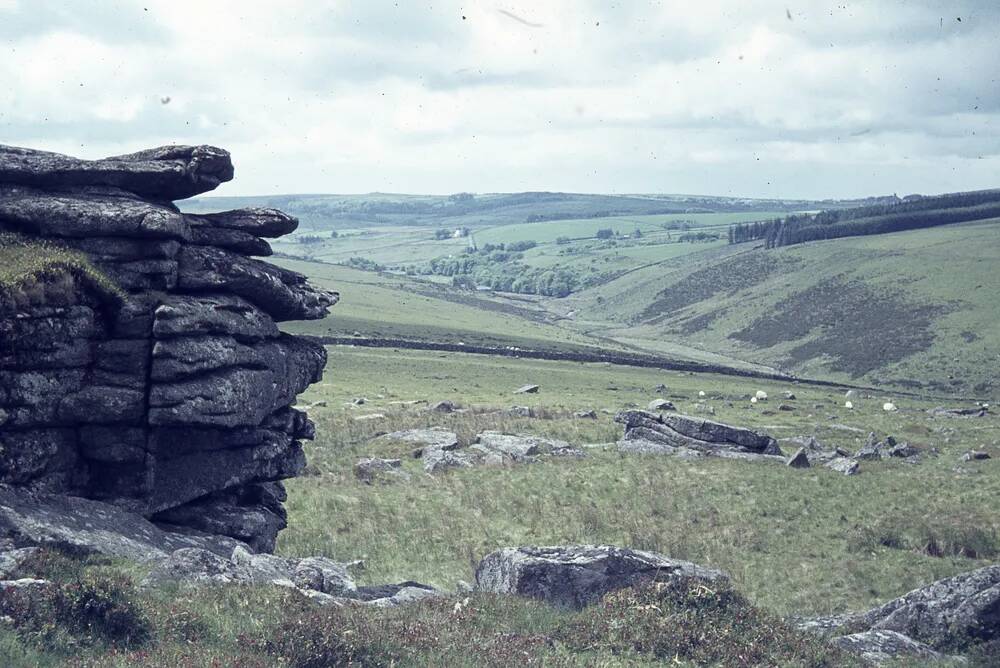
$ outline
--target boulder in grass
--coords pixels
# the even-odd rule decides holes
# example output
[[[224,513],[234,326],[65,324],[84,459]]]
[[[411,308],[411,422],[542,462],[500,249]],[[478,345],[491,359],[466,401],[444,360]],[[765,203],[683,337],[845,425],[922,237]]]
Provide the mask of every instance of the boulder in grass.
[[[836,457],[825,464],[826,467],[845,475],[854,475],[858,473],[860,468],[859,462],[856,459],[847,457]]]
[[[775,439],[765,433],[712,421],[679,414],[667,413],[656,414],[637,410],[627,410],[617,414],[614,419],[626,427],[623,441],[638,440],[658,443],[675,448],[682,448],[699,451],[707,455],[721,456],[725,452],[777,457],[783,461],[783,457]]]
[[[649,403],[648,408],[649,411],[672,411],[676,410],[674,404],[670,401],[663,399],[655,399]]]
[[[899,640],[901,646],[910,645],[900,635],[936,650],[968,644],[994,641],[1000,638],[1000,564],[994,564],[937,581],[914,590],[867,612],[812,620],[801,620],[798,624],[800,629],[827,634],[835,633],[839,629],[847,629],[857,632],[842,642],[856,644],[861,647],[870,642],[894,643]]]
[[[896,659],[907,658],[937,661],[946,657],[925,644],[893,631],[875,630],[836,637],[830,640],[830,644],[851,653],[858,654],[867,661],[876,664]]]
[[[413,429],[397,431],[378,437],[380,439],[403,442],[417,446],[414,452],[414,457],[420,457],[428,450],[454,450],[459,446],[457,433],[442,428],[432,427],[431,428]]]
[[[524,596],[571,608],[580,608],[597,602],[606,593],[645,582],[674,582],[692,580],[711,585],[728,581],[728,577],[720,571],[703,567],[689,562],[671,559],[655,553],[611,546],[573,545],[565,546],[505,548],[485,556],[476,569],[476,589],[484,592]]]
[[[476,443],[487,451],[494,452],[517,461],[527,460],[541,454],[551,454],[557,450],[564,450],[571,447],[567,442],[530,435],[522,435],[506,434],[494,431],[486,431],[477,436]]]
[[[540,386],[536,384],[529,384],[521,387],[514,391],[515,394],[534,394],[539,392]]]
[[[792,468],[809,468],[810,464],[806,449],[804,448],[799,448],[793,455],[786,460],[786,465]]]
[[[354,468],[355,476],[361,481],[367,484],[371,484],[377,481],[409,480],[409,474],[402,469],[401,459],[362,458],[356,463]]]

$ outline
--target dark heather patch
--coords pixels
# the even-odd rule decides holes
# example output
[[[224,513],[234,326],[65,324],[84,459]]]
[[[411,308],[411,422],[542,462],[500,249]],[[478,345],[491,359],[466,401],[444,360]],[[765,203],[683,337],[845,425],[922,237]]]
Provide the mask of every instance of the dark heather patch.
[[[723,295],[728,296],[764,282],[773,275],[794,269],[802,263],[800,259],[761,251],[745,253],[716,263],[692,273],[657,294],[655,299],[639,316],[640,320],[649,324],[656,324],[674,315],[677,311],[697,303]]]
[[[872,289],[860,282],[850,282],[841,277],[834,277],[794,295],[777,306],[775,312],[760,318],[746,328],[734,333],[729,337],[765,349],[780,343],[802,339],[818,330],[818,337],[794,348],[789,353],[789,362],[802,363],[825,355],[833,359],[830,369],[847,373],[856,378],[930,348],[935,337],[929,329],[936,318],[950,309],[943,304],[917,304],[909,301],[901,295]]]
[[[711,324],[728,312],[729,308],[722,308],[713,310],[703,314],[683,319],[674,327],[670,331],[671,333],[689,336],[708,329]]]
[[[964,331],[960,333],[960,334],[963,339],[966,343],[970,343],[974,342],[980,338],[976,333],[969,331]]]

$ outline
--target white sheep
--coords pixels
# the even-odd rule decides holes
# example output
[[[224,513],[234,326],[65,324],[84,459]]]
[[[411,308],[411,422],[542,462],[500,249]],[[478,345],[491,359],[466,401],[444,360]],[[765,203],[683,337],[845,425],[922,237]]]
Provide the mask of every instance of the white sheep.
[[[853,409],[854,407],[853,402],[849,400],[847,401],[846,401],[844,405],[846,409]]]
[[[883,410],[887,412],[893,412],[898,410],[895,404],[891,402],[885,402],[883,405]]]
[[[755,394],[755,398],[759,401],[767,401],[768,397],[767,393],[761,390],[757,390]]]

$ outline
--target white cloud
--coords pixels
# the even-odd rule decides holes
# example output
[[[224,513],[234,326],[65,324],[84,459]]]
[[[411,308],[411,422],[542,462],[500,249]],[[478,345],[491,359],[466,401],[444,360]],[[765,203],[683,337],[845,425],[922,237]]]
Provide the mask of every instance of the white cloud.
[[[843,4],[798,1],[787,16],[785,3],[518,1],[294,1],[282,2],[155,0],[124,10],[111,0],[86,8],[76,2],[0,2],[8,28],[0,31],[0,141],[97,157],[167,142],[214,143],[233,150],[238,178],[219,192],[487,191],[549,189],[625,192],[656,191],[823,197],[918,191],[930,192],[992,186],[1000,163],[1000,91],[996,79],[998,10],[983,2]]]

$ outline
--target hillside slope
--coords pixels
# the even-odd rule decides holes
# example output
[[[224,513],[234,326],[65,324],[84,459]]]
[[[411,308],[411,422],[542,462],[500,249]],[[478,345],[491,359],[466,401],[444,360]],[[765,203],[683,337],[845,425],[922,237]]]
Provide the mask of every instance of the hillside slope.
[[[711,249],[638,270],[563,302],[562,309],[570,308],[578,328],[664,352],[692,347],[782,368],[801,375],[932,389],[952,393],[989,394],[995,386],[994,371],[1000,359],[1000,271],[1000,218],[987,221],[884,235],[831,240],[769,250],[742,245]]]

